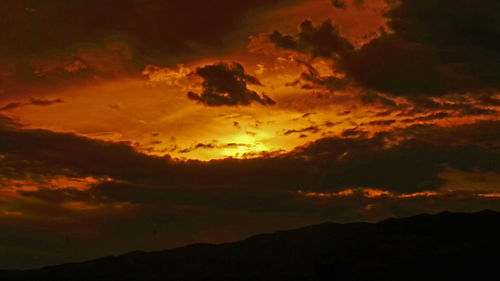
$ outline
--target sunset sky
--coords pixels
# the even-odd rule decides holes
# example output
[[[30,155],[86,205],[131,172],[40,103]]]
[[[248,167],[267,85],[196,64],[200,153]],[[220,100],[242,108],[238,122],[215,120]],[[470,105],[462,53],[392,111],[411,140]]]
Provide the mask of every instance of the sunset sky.
[[[1,0],[0,5],[0,239],[0,268],[30,268],[119,254],[137,250],[159,250],[200,242],[219,243],[241,239],[255,234],[325,222],[375,221],[386,218],[447,211],[500,210],[500,0],[253,0],[241,1],[227,0]]]

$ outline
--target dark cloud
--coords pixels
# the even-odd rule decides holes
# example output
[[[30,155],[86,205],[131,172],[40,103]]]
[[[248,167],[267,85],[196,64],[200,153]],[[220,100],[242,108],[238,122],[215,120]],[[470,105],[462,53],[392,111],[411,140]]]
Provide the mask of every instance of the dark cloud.
[[[295,37],[288,35],[283,35],[278,31],[273,32],[269,37],[271,41],[281,48],[290,49],[310,54],[314,57],[324,57],[328,58],[337,57],[341,57],[354,50],[353,44],[351,44],[339,34],[338,28],[333,25],[330,21],[325,22],[318,27],[314,27],[312,22],[306,19],[300,26],[299,34]]]
[[[500,8],[498,1],[492,0],[478,1],[468,0],[458,2],[450,0],[436,2],[431,0],[420,1],[401,0],[389,2],[391,8],[386,14],[391,33],[382,32],[380,37],[375,39],[356,50],[342,37],[329,21],[315,28],[310,21],[304,21],[297,36],[283,35],[277,31],[270,35],[271,40],[279,47],[296,50],[304,53],[333,59],[337,64],[336,69],[344,72],[361,87],[399,96],[409,96],[420,95],[441,96],[452,93],[490,92],[500,89],[498,77],[500,73],[500,23],[495,11]]]
[[[375,105],[382,105],[383,107],[392,108],[397,108],[397,104],[394,101],[387,97],[375,92],[371,91],[362,91],[359,95],[360,98],[362,103],[366,104]]]
[[[342,137],[366,137],[368,133],[365,131],[363,131],[358,128],[351,128],[353,129],[348,129],[343,131],[341,134]]]
[[[445,112],[437,112],[439,113],[435,113],[429,114],[425,116],[412,118],[408,118],[403,120],[400,121],[404,123],[421,122],[430,121],[434,120],[447,118],[452,116],[449,113]]]
[[[473,170],[494,171],[498,173],[498,161],[500,161],[500,155],[475,146],[458,146],[432,145],[422,141],[414,139],[403,142],[396,146],[385,150],[383,142],[379,144],[374,140],[366,140],[358,139],[352,142],[354,145],[339,155],[331,155],[331,159],[336,156],[340,161],[329,167],[322,176],[322,182],[318,184],[326,189],[337,190],[351,186],[371,187],[404,193],[409,193],[427,190],[434,190],[445,184],[438,176],[447,166],[469,171]],[[324,143],[315,144],[324,146],[337,145],[341,141],[325,140]],[[363,145],[370,145],[369,149]]]
[[[346,6],[344,1],[340,0],[332,0],[332,5],[336,8],[341,9],[345,9],[345,5]]]
[[[301,74],[301,79],[309,83],[302,86],[303,89],[308,89],[325,88],[331,91],[343,90],[347,87],[348,81],[342,78],[338,78],[334,76],[321,76],[317,73],[307,73],[305,72]]]
[[[500,100],[498,97],[498,96],[483,95],[479,97],[478,96],[478,101],[479,101],[481,105],[492,106],[500,106]]]
[[[327,122],[326,120],[323,124],[324,126],[329,128],[332,127],[333,127],[342,123],[343,122],[333,122],[329,120]]]
[[[312,126],[308,127],[299,129],[286,130],[284,133],[284,135],[288,135],[292,134],[299,133],[309,132],[315,134],[319,132],[320,130],[321,129],[316,126]]]
[[[297,59],[297,62],[307,67],[308,71],[301,73],[300,77],[291,83],[287,83],[287,86],[296,86],[300,84],[302,89],[325,89],[332,92],[345,89],[349,83],[349,81],[343,78],[339,78],[334,76],[323,76],[310,64],[304,61]]]
[[[61,103],[64,101],[60,99],[49,100],[39,99],[35,99],[33,98],[28,102],[23,103],[19,102],[13,102],[9,103],[2,107],[0,107],[0,111],[7,111],[28,105],[45,106],[51,105],[57,103]]]
[[[256,78],[245,73],[243,66],[237,62],[230,65],[225,63],[220,63],[197,68],[195,73],[204,79],[203,85],[204,90],[200,95],[193,92],[188,93],[189,99],[198,101],[208,106],[237,105],[248,105],[254,101],[263,105],[272,105],[276,102],[264,94],[261,97],[258,93],[247,88],[247,83],[261,86],[260,81]]]
[[[411,104],[413,108],[411,110],[401,113],[401,115],[412,115],[416,113],[420,113],[430,111],[451,111],[455,113],[460,116],[468,116],[491,115],[496,115],[498,112],[494,109],[489,108],[485,107],[473,99],[472,100],[464,99],[458,99],[454,100],[452,99],[437,101],[432,98],[423,96],[415,96],[407,98],[407,99]],[[439,112],[435,112],[436,114]]]
[[[0,111],[6,111],[18,108],[24,105],[22,104],[24,103],[16,102],[12,102],[7,104],[2,107],[0,107]]]
[[[5,48],[14,51],[29,53],[42,53],[51,49],[63,49],[85,42],[98,42],[109,36],[119,36],[130,37],[137,42],[139,48],[144,51],[146,56],[158,51],[163,52],[183,50],[191,50],[188,41],[202,43],[220,43],[224,34],[232,30],[242,21],[242,17],[249,12],[260,7],[274,5],[284,1],[273,1],[256,0],[239,2],[220,0],[210,3],[205,3],[191,0],[183,1],[172,0],[164,1],[153,0],[146,3],[129,0],[122,1],[112,0],[103,3],[95,0],[85,1],[73,1],[65,3],[51,0],[40,3],[32,1],[16,1],[8,0],[1,3],[2,12]],[[179,27],[174,30],[173,26]]]
[[[350,110],[346,110],[346,111],[341,112],[336,115],[338,116],[345,116],[351,113],[351,111]]]
[[[6,116],[2,114],[0,114],[0,128],[5,128],[3,127],[11,128],[18,127],[20,126],[19,122],[17,122],[11,118]]]
[[[344,134],[350,138],[325,138],[283,154],[262,156],[255,159],[228,159],[205,162],[197,161],[178,161],[165,157],[148,156],[137,152],[126,143],[114,143],[88,139],[70,134],[62,134],[39,130],[25,130],[0,126],[0,176],[2,180],[17,179],[17,185],[28,179],[41,182],[52,176],[68,176],[78,178],[93,177],[101,181],[85,189],[40,185],[40,189],[18,190],[19,197],[13,201],[0,201],[0,210],[24,213],[17,217],[0,216],[0,242],[0,248],[10,249],[0,260],[9,266],[35,266],[85,259],[139,249],[148,250],[171,247],[202,240],[211,235],[211,242],[221,242],[243,237],[256,232],[272,231],[280,227],[289,228],[328,220],[349,221],[364,219],[379,219],[389,216],[433,211],[498,207],[498,198],[481,198],[469,192],[445,192],[432,197],[399,198],[398,195],[424,191],[438,191],[446,182],[438,175],[447,169],[495,175],[500,173],[500,125],[499,121],[487,121],[474,124],[447,128],[419,125],[378,134],[372,138],[355,128]],[[360,188],[377,188],[396,195],[371,198]],[[328,196],[351,188],[354,192],[339,196]],[[69,248],[66,236],[77,241]],[[87,207],[75,210],[67,208],[72,205]],[[11,188],[0,183],[0,191]],[[221,230],[231,233],[230,237],[220,234]],[[35,252],[40,259],[29,259]],[[44,230],[54,230],[50,234],[44,235]],[[217,144],[231,147],[239,144]],[[33,245],[37,238],[42,245]],[[23,245],[30,249],[27,255]],[[213,227],[213,234],[206,233]]]
[[[468,170],[497,171],[500,167],[498,150],[500,137],[491,132],[499,131],[497,121],[453,128],[427,127],[413,127],[403,130],[381,133],[372,138],[367,138],[362,134],[354,138],[329,138],[320,140],[286,154],[274,157],[242,160],[230,159],[207,162],[191,161],[179,162],[166,157],[157,157],[140,154],[127,144],[98,141],[67,134],[59,134],[38,130],[0,129],[0,154],[4,156],[0,164],[0,173],[7,178],[26,178],[29,174],[54,175],[107,177],[136,184],[159,186],[249,186],[263,188],[271,187],[286,190],[304,188],[315,190],[331,189],[335,190],[357,186],[386,189],[396,192],[414,192],[437,188],[442,185],[437,176],[446,167]],[[242,144],[198,144],[197,148],[236,147]],[[305,128],[303,132],[315,131],[315,128]],[[380,120],[384,125],[393,121]]]
[[[395,111],[391,109],[388,110],[384,110],[386,111],[379,112],[374,115],[374,117],[385,117],[390,115]]]
[[[497,115],[498,113],[498,111],[491,109],[487,109],[476,107],[469,107],[461,111],[460,116],[470,116],[489,115]]]
[[[214,143],[204,144],[206,143],[199,143],[191,147],[180,150],[179,149],[179,153],[188,153],[198,149],[213,149],[217,147],[218,146]]]
[[[210,2],[191,0],[152,0],[147,2],[132,0],[108,0],[104,2],[95,0],[76,0],[62,3],[56,0],[48,0],[43,2],[7,0],[0,3],[0,29],[3,35],[0,39],[0,90],[13,95],[34,86],[38,87],[84,80],[92,80],[96,77],[110,78],[131,73],[140,73],[146,64],[171,64],[183,59],[218,54],[234,46],[235,42],[243,43],[249,34],[249,30],[241,24],[251,25],[253,17],[247,16],[253,12],[264,11],[295,2],[295,0],[258,0],[244,1],[218,0]]]
[[[28,104],[36,105],[40,106],[44,106],[51,105],[57,103],[61,103],[64,101],[62,100],[58,98],[58,99],[51,100],[37,99],[31,99],[31,100]]]
[[[450,82],[444,83],[442,75],[437,68],[439,58],[430,47],[419,43],[408,42],[392,35],[385,34],[378,38],[363,46],[357,51],[343,57],[341,63],[342,69],[362,87],[396,95],[415,94],[420,94],[425,93],[434,95],[444,93]]]
[[[252,145],[240,143],[230,143],[218,144],[215,142],[211,143],[199,143],[188,148],[183,149],[178,151],[180,153],[187,153],[200,149],[217,149],[230,148],[245,147],[249,147]]]
[[[143,177],[144,179],[149,178],[154,181],[167,178],[160,174],[167,169],[170,159],[151,157],[137,153],[128,143],[111,143],[92,140],[70,134],[59,134],[41,130],[22,130],[10,127],[1,127],[0,132],[0,153],[6,157],[0,164],[0,173],[9,175],[16,178],[25,177],[30,173],[41,175],[52,175],[57,174],[73,176],[107,176],[120,179],[133,181]]]
[[[500,146],[500,133],[498,129],[500,125],[499,121],[480,121],[473,124],[444,128],[433,125],[414,125],[397,132],[395,135],[407,138],[411,138],[423,140],[427,143],[434,145],[443,146],[447,145],[452,146],[463,146],[473,144],[478,147],[488,150],[499,152]]]
[[[387,119],[389,120],[376,120],[360,124],[363,126],[365,125],[378,126],[387,126],[396,123],[396,120],[392,119]]]
[[[479,197],[469,192],[446,192],[432,197],[420,196],[409,198],[398,198],[390,196],[367,198],[362,191],[355,190],[352,195],[325,197],[303,196],[303,194],[231,193],[222,190],[209,192],[201,191],[204,196],[181,196],[159,190],[149,190],[144,188],[109,183],[96,188],[95,192],[105,197],[127,199],[152,205],[157,204],[165,207],[155,207],[148,211],[137,209],[125,214],[115,213],[111,215],[112,210],[108,209],[92,213],[82,211],[74,212],[63,209],[56,210],[66,218],[70,217],[76,222],[65,226],[73,230],[57,231],[58,225],[46,223],[28,223],[21,218],[11,219],[0,217],[0,246],[4,253],[0,258],[4,268],[25,268],[64,263],[70,261],[79,261],[138,250],[152,251],[181,246],[194,241],[216,243],[238,240],[254,234],[273,232],[277,229],[288,229],[330,221],[340,222],[367,221],[375,221],[387,218],[448,211],[477,211],[485,208],[498,210],[499,199]],[[45,207],[58,205],[33,192],[29,195],[40,200]],[[182,203],[184,209],[176,210],[175,204],[168,205],[175,200]],[[219,203],[223,204],[220,208],[207,208]],[[95,236],[78,237],[89,232]],[[50,195],[58,198],[62,195]],[[245,212],[249,208],[253,212]],[[160,202],[166,200],[166,205]]]
[[[332,0],[332,4],[335,8],[342,9],[346,9],[346,1],[342,0]],[[356,6],[361,6],[364,2],[364,0],[352,0],[352,3]]]

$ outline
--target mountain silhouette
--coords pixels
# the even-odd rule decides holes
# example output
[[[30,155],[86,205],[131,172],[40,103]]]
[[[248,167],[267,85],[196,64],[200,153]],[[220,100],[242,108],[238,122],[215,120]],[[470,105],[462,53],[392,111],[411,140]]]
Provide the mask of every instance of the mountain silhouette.
[[[371,281],[464,280],[473,281],[500,280],[497,267],[500,263],[500,213],[492,211],[482,211],[474,214],[458,213],[442,213],[435,215],[420,215],[408,218],[384,220],[378,223],[359,223],[345,224],[327,223],[291,230],[259,235],[238,242],[215,245],[197,244],[180,248],[155,252],[135,252],[115,257],[107,257],[80,263],[74,263],[23,271],[0,271],[0,280],[32,281],[47,280],[90,281],[127,280],[230,281],[265,281],[283,280],[290,281],[352,281],[356,280]]]

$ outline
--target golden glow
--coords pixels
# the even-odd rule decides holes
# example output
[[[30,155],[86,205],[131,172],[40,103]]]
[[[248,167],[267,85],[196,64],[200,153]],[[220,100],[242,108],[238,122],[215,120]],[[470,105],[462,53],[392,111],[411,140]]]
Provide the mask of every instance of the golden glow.
[[[318,58],[312,59],[308,56],[285,50],[278,49],[268,40],[269,26],[285,33],[293,33],[305,18],[314,18],[318,23],[333,17],[343,35],[358,46],[375,36],[386,22],[382,12],[388,7],[385,0],[365,1],[362,8],[350,2],[351,8],[346,10],[334,8],[329,0],[311,0],[260,15],[265,26],[256,26],[246,48],[218,57],[208,57],[186,62],[175,66],[147,65],[142,72],[142,77],[125,76],[111,80],[97,80],[97,82],[60,87],[43,94],[45,99],[61,99],[65,102],[50,105],[50,108],[39,106],[23,106],[4,113],[24,124],[26,128],[40,128],[60,132],[69,132],[92,138],[118,142],[128,142],[137,150],[146,154],[162,156],[167,154],[180,159],[212,160],[229,157],[248,158],[259,156],[263,152],[285,152],[324,137],[341,136],[345,130],[356,129],[371,137],[377,132],[406,127],[415,124],[434,124],[445,127],[471,123],[485,119],[497,119],[499,116],[463,116],[450,111],[451,117],[433,120],[417,119],[426,117],[428,113],[417,113],[410,116],[400,116],[398,110],[384,114],[388,110],[378,105],[368,105],[360,102],[358,89],[352,88],[332,92],[325,89],[303,89],[302,84],[292,85],[308,69],[301,61],[310,63],[322,77],[339,76],[330,60]],[[207,107],[186,98],[187,91],[200,92],[203,81],[195,75],[188,75],[198,67],[221,61],[242,63],[247,73],[256,77],[262,82],[263,86],[247,85],[251,90],[268,95],[278,103],[272,107],[260,105]],[[107,47],[110,51],[121,50],[119,54],[130,55],[125,47],[116,42]],[[100,57],[96,51],[87,50],[84,57],[91,62],[93,56]],[[397,105],[409,105],[403,98],[391,98]],[[102,65],[98,68],[124,67],[114,62],[110,66]],[[75,62],[71,69],[84,67]],[[434,102],[445,102],[436,98]],[[408,123],[408,118],[416,119]]]
[[[26,106],[13,110],[7,114],[25,124],[27,128],[41,128],[59,132],[71,132],[88,137],[112,141],[129,141],[137,150],[154,155],[169,155],[182,159],[210,160],[231,157],[239,158],[257,156],[260,152],[289,151],[296,147],[327,136],[339,136],[344,130],[357,128],[371,135],[377,132],[422,123],[431,123],[444,126],[465,124],[493,117],[454,117],[409,123],[402,122],[406,117],[397,116],[397,112],[381,118],[375,115],[386,110],[375,105],[360,106],[354,89],[323,94],[321,98],[313,91],[285,85],[307,70],[294,56],[270,58],[264,56],[267,60],[254,62],[250,59],[241,58],[249,74],[255,75],[265,86],[252,86],[253,90],[266,93],[278,102],[274,107],[261,105],[208,107],[186,99],[186,93],[190,90],[199,91],[200,79],[185,77],[189,70],[194,69],[196,65],[179,66],[171,69],[147,66],[144,79],[128,78],[91,85],[69,87],[53,93],[52,98],[62,98],[64,102],[45,107]],[[333,75],[332,70],[326,62],[319,59],[311,63],[323,75]],[[385,120],[394,120],[393,123],[376,123]],[[424,117],[423,113],[414,115],[413,118]]]

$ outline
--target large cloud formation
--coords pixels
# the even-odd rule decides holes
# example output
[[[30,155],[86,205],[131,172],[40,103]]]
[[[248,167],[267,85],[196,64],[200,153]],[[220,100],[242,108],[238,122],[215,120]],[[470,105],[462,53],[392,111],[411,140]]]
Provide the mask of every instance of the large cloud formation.
[[[0,239],[0,247],[7,252],[0,260],[7,267],[29,267],[89,258],[140,249],[149,250],[176,246],[195,241],[219,242],[241,238],[249,234],[314,223],[325,220],[350,221],[362,219],[372,220],[394,215],[404,215],[440,210],[475,210],[495,206],[499,201],[494,197],[481,197],[477,194],[499,192],[495,178],[500,172],[499,121],[488,121],[450,128],[422,125],[380,133],[369,139],[363,133],[349,138],[326,138],[278,156],[264,156],[254,159],[229,159],[206,162],[196,161],[180,161],[167,157],[153,157],[136,152],[128,143],[113,143],[42,130],[21,129],[6,119],[0,130]],[[447,190],[447,183],[442,173],[450,170],[460,174],[473,173],[492,185],[483,190]],[[71,181],[90,182],[79,188],[71,187]],[[424,194],[434,194],[430,199]]]
[[[188,92],[188,98],[202,103],[209,106],[234,105],[248,105],[254,101],[264,105],[272,105],[276,103],[273,100],[264,94],[261,96],[254,91],[247,89],[247,83],[262,86],[261,82],[256,78],[245,73],[243,66],[237,62],[230,65],[223,63],[215,64],[197,68],[195,73],[204,79],[203,85],[204,90],[200,95],[193,92]]]
[[[418,125],[390,132],[383,132],[370,139],[362,135],[354,138],[325,138],[280,156],[241,160],[231,159],[206,162],[192,161],[180,162],[167,157],[148,156],[134,151],[127,143],[112,143],[84,138],[70,134],[62,134],[41,130],[22,130],[6,127],[0,129],[1,175],[6,178],[22,179],[30,175],[51,175],[107,177],[120,181],[153,186],[170,186],[174,185],[195,187],[200,186],[246,186],[282,188],[286,190],[308,189],[316,191],[337,190],[358,186],[384,189],[397,193],[408,193],[438,189],[442,184],[436,176],[445,169],[451,168],[467,171],[471,170],[500,172],[499,142],[496,134],[486,133],[497,131],[500,125],[498,121],[486,121],[452,128]]]
[[[500,23],[496,12],[500,7],[500,2],[493,0],[476,1],[472,0],[458,1],[447,0],[441,1],[426,0],[422,1],[400,0],[388,2],[391,8],[387,13],[389,32],[382,32],[380,37],[375,39],[356,50],[344,39],[329,21],[315,28],[310,21],[304,21],[297,36],[284,35],[277,31],[271,34],[270,38],[277,46],[335,60],[337,70],[345,72],[349,78],[362,87],[398,96],[426,95],[431,96],[441,96],[449,93],[494,92],[500,88]]]
[[[97,76],[109,78],[132,73],[137,74],[148,64],[167,64],[191,57],[199,57],[222,52],[245,39],[247,34],[234,32],[240,28],[242,23],[251,24],[252,17],[245,17],[252,12],[276,7],[294,1],[286,0],[260,0],[242,1],[220,0],[211,1],[183,0],[154,0],[145,2],[132,0],[110,0],[106,1],[88,0],[64,1],[51,0],[43,1],[25,1],[7,0],[0,3],[0,29],[2,33],[0,40],[0,90],[4,96],[18,94],[33,86],[40,87],[49,85],[68,84],[75,81],[92,80]]]

